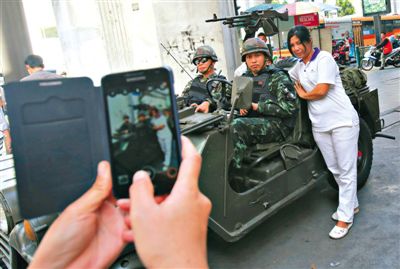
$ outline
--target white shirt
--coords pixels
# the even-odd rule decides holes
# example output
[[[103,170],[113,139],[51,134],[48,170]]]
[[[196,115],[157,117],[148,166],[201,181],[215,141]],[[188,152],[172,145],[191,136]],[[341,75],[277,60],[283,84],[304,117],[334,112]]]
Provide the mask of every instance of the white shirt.
[[[172,137],[172,132],[170,131],[166,117],[164,117],[161,113],[158,118],[153,117],[151,120],[151,122],[154,126],[158,126],[163,125],[165,126],[161,129],[157,131],[157,136],[161,138],[165,138],[167,139],[171,137]]]
[[[244,74],[247,70],[247,66],[245,62],[243,62],[234,72],[234,77],[239,77],[243,75],[243,72]]]
[[[310,61],[306,65],[303,61],[299,61],[289,72],[290,76],[295,80],[298,80],[306,91],[309,92],[313,90],[317,84],[324,83],[329,84],[329,89],[326,96],[318,100],[308,100],[308,112],[314,131],[319,132],[326,132],[339,127],[352,126],[359,123],[358,115],[345,91],[339,74],[339,69],[331,54],[316,48]]]

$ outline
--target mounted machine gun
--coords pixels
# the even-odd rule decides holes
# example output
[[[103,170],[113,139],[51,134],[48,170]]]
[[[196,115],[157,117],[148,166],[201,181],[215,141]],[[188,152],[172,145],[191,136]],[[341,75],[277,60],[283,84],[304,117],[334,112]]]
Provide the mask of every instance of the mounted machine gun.
[[[254,11],[250,13],[241,13],[240,15],[236,16],[222,18],[218,18],[214,12],[213,18],[205,21],[206,22],[213,22],[222,21],[223,24],[229,26],[229,28],[236,27],[243,27],[246,33],[245,39],[249,38],[254,37],[257,30],[262,27],[266,36],[273,36],[279,32],[278,27],[275,23],[273,19],[279,19],[284,21],[288,21],[288,11],[280,13],[275,10],[266,10],[262,11]]]

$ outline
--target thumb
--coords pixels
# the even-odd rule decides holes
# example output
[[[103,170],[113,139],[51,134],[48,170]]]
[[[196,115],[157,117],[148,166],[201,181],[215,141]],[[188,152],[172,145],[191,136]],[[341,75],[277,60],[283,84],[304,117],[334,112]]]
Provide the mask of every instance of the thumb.
[[[130,198],[131,204],[130,208],[134,216],[141,212],[145,212],[151,209],[157,205],[154,199],[154,188],[149,176],[145,171],[139,171],[135,173],[133,179],[133,183],[130,188]]]

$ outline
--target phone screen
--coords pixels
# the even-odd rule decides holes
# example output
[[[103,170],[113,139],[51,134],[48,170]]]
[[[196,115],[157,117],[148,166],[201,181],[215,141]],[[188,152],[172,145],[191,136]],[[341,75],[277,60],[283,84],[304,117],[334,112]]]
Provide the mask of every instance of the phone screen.
[[[180,138],[177,117],[175,99],[172,83],[172,72],[165,68],[152,69],[107,75],[102,80],[102,85],[107,114],[111,163],[113,178],[113,190],[116,197],[121,198],[129,197],[129,189],[134,173],[139,170],[147,171],[152,180],[155,190],[155,195],[165,194],[170,192],[176,180],[180,161]]]

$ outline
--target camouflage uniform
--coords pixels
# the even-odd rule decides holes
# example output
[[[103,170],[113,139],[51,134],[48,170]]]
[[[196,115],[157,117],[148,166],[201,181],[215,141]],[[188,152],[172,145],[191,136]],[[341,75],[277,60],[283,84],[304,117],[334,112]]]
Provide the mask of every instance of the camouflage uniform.
[[[230,109],[231,92],[231,88],[229,85],[216,81],[213,82],[209,93],[206,87],[206,85],[209,79],[214,78],[226,79],[226,77],[212,73],[207,79],[204,75],[200,74],[186,85],[182,95],[184,99],[186,107],[194,103],[198,104],[198,105],[205,101],[210,102],[210,112],[217,108]],[[216,55],[214,50],[209,46],[202,46],[197,49],[192,61],[195,65],[195,60],[199,58],[209,58],[214,62],[218,61],[217,55]]]
[[[298,101],[293,84],[288,74],[284,71],[276,68],[272,65],[263,69],[255,76],[249,71],[242,76],[253,77],[253,103],[258,103],[258,111],[250,110],[246,117],[237,118],[232,122],[231,133],[234,145],[233,166],[240,169],[243,159],[249,146],[260,143],[283,142],[293,129],[298,108]]]

